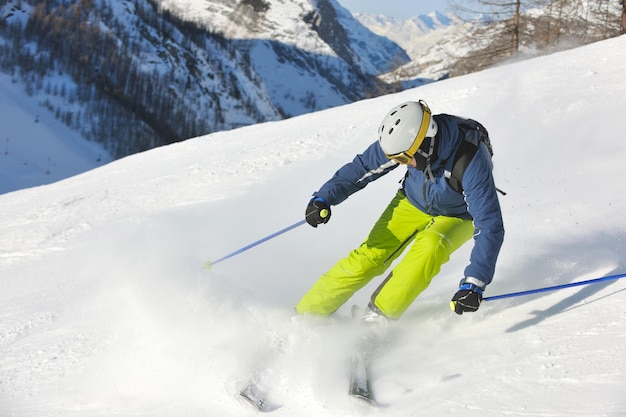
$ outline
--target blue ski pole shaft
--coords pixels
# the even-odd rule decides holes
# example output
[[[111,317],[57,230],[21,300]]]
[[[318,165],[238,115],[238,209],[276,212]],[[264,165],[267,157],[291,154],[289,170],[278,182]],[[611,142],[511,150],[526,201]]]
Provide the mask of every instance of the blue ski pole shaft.
[[[307,220],[302,220],[269,235],[237,250],[215,261],[208,261],[204,264],[206,269],[210,269],[214,265],[218,263],[250,249],[258,245],[282,234],[299,226],[304,224]]]
[[[512,293],[498,295],[484,298],[483,301],[488,301],[522,296],[534,294],[544,292],[585,285],[588,285],[606,281],[617,280],[626,277],[626,274],[619,274],[610,276],[592,279],[565,284],[547,287],[524,291]]]

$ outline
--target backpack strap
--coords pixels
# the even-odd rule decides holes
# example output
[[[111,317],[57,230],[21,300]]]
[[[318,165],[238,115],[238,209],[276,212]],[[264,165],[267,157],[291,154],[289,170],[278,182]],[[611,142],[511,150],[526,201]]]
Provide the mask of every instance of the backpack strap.
[[[458,192],[463,192],[462,179],[465,171],[478,150],[478,146],[467,140],[463,140],[456,152],[454,159],[453,167],[448,180],[451,187]]]
[[[480,144],[476,145],[470,141],[464,140],[460,145],[455,155],[454,160],[453,167],[449,177],[447,177],[448,182],[453,189],[458,192],[463,192],[462,181],[463,176],[467,168],[477,152]],[[507,193],[497,187],[496,186],[496,191],[505,196]],[[486,144],[490,154],[493,154],[487,142],[481,142]]]

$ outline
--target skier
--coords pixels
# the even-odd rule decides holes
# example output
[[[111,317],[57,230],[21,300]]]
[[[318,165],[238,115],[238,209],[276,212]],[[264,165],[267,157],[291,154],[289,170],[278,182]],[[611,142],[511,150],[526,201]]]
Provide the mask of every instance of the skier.
[[[357,191],[401,165],[407,166],[407,172],[401,187],[375,224],[365,241],[345,258],[341,259],[313,285],[296,306],[297,313],[327,316],[337,310],[358,290],[387,269],[396,258],[408,247],[406,254],[372,295],[364,317],[366,321],[384,321],[399,318],[421,292],[425,290],[450,255],[473,236],[474,244],[469,263],[449,306],[455,313],[474,312],[479,308],[485,288],[492,280],[498,255],[504,238],[503,221],[493,176],[490,149],[481,142],[469,162],[456,179],[452,178],[458,151],[468,134],[487,131],[476,121],[445,114],[433,115],[423,100],[402,104],[388,111],[378,130],[378,140],[337,171],[313,196],[305,210],[306,221],[313,227],[327,223],[331,216],[331,207],[340,203]],[[455,190],[453,179],[461,185]]]

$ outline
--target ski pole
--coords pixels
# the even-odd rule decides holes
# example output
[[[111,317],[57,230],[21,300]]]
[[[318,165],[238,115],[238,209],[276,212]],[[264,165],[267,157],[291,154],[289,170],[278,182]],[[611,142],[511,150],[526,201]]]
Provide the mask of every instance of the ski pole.
[[[621,274],[598,278],[575,282],[559,285],[535,289],[524,291],[505,294],[498,295],[484,298],[483,301],[488,301],[534,294],[544,292],[585,285],[594,284],[600,282],[613,280],[617,280],[626,277],[626,272],[625,274]]]
[[[237,250],[215,261],[209,261],[205,262],[204,268],[208,270],[214,265],[218,263],[234,256],[252,248],[262,243],[280,235],[305,223],[307,221],[303,219],[291,225],[269,235]]]

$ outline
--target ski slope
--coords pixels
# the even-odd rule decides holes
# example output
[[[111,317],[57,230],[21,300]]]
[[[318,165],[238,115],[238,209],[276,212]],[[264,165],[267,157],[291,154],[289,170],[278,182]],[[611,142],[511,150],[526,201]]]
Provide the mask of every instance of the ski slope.
[[[403,173],[400,168],[334,208],[330,223],[316,229],[304,225],[204,271],[202,265],[302,219],[310,195],[344,163],[375,140],[377,125],[388,108],[407,100],[424,99],[434,111],[463,115],[484,122],[492,137],[497,185],[509,193],[501,199],[507,234],[489,296],[626,272],[626,200],[624,131],[626,36],[569,51],[508,65],[390,95],[279,122],[271,122],[199,138],[135,155],[53,184],[0,195],[0,415],[9,417],[74,416],[126,417],[251,416],[258,413],[238,399],[237,392],[257,367],[265,385],[272,387],[272,399],[284,405],[271,415],[292,417],[399,416],[626,416],[624,389],[626,381],[626,280],[483,303],[478,313],[456,316],[448,306],[469,256],[471,241],[459,251],[391,331],[393,337],[373,368],[373,387],[381,408],[372,411],[346,397],[349,350],[354,336],[348,318],[350,304],[365,304],[379,280],[362,290],[330,320],[295,317],[292,308],[317,277],[359,243],[395,192]]]

